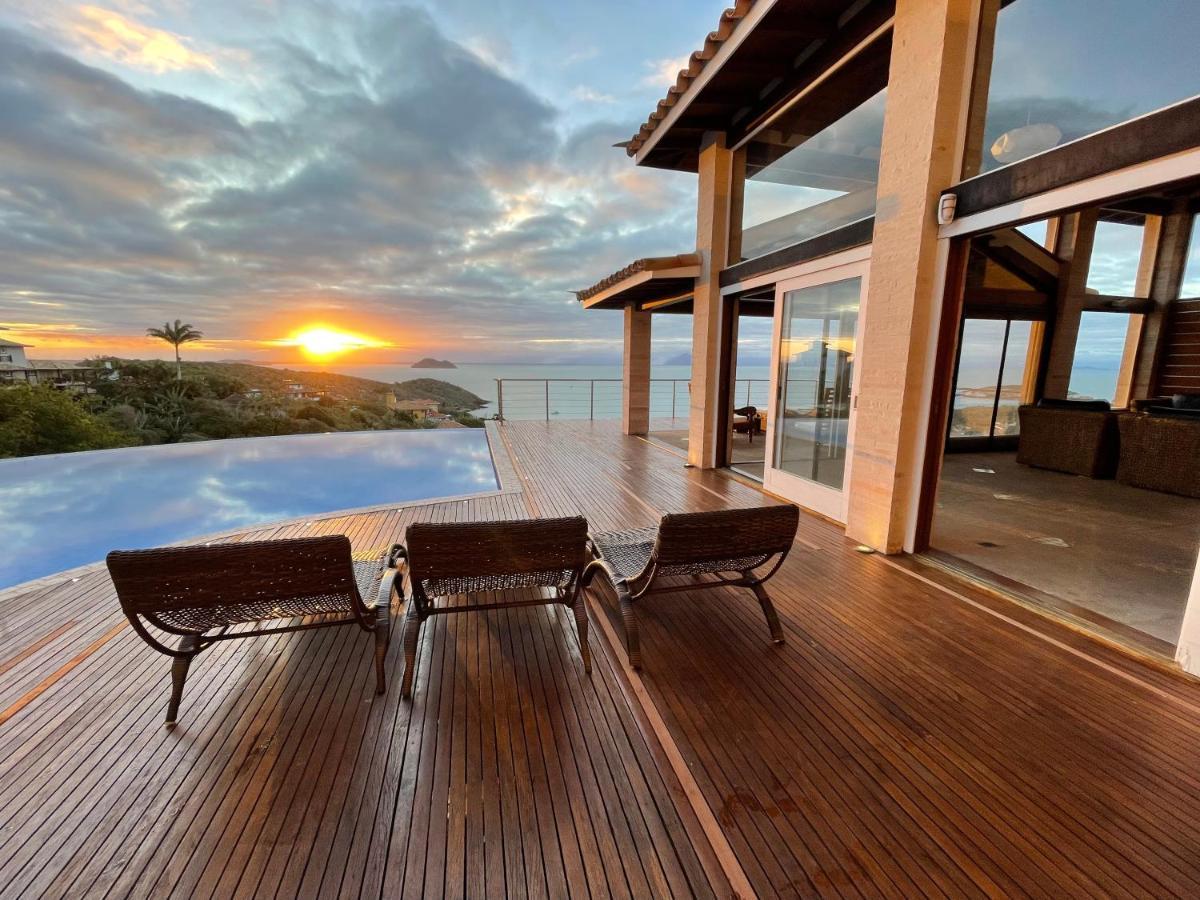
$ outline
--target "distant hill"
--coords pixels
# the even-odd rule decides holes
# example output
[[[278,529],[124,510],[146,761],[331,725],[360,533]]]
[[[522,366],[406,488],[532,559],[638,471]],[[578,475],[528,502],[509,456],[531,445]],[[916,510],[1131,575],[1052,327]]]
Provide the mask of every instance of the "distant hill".
[[[413,399],[430,399],[438,401],[443,412],[451,412],[456,410],[472,411],[483,407],[489,402],[463,388],[434,378],[419,378],[396,383],[390,386],[398,400]]]
[[[458,386],[432,378],[419,378],[393,384],[359,377],[320,371],[302,371],[236,362],[185,362],[183,366],[185,374],[189,371],[214,373],[218,372],[241,381],[248,388],[258,388],[264,391],[284,394],[288,383],[295,382],[313,390],[322,390],[349,400],[378,402],[380,393],[391,390],[399,400],[414,399],[428,399],[438,401],[443,412],[467,412],[484,407],[488,401]]]
[[[455,364],[448,360],[440,360],[429,357],[425,357],[412,364],[411,368],[453,369],[458,368]]]

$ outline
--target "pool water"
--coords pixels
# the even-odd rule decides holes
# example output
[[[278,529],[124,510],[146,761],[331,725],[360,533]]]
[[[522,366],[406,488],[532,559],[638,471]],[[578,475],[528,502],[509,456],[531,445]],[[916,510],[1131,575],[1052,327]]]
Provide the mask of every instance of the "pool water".
[[[445,429],[441,430],[357,432],[223,440],[0,460],[0,588],[100,560],[111,550],[160,546],[181,540],[283,520],[364,507],[497,490],[498,483],[484,429]]]

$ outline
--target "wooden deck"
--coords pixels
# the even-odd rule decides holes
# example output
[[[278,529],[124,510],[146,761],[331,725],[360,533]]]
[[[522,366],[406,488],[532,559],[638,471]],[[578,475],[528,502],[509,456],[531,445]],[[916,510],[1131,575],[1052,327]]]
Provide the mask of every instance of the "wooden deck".
[[[592,595],[594,673],[584,677],[569,613],[548,606],[435,619],[424,629],[414,701],[373,696],[369,639],[355,629],[322,630],[213,647],[194,664],[176,729],[162,727],[170,662],[143,645],[124,623],[102,570],[0,597],[0,896],[683,896],[758,892],[764,896],[1200,896],[1200,684],[1129,656],[911,561],[863,556],[830,524],[803,516],[796,548],[771,588],[789,643],[773,647],[752,596],[723,590],[655,598],[640,608],[645,667],[640,677],[625,668],[614,599],[604,592]],[[506,490],[496,495],[261,529],[234,539],[344,531],[362,552],[390,545],[410,521],[584,513],[597,529],[651,524],[661,512],[762,504],[764,495],[723,475],[683,469],[678,456],[603,423],[512,423],[495,431]],[[397,687],[403,655],[393,640],[390,675]]]

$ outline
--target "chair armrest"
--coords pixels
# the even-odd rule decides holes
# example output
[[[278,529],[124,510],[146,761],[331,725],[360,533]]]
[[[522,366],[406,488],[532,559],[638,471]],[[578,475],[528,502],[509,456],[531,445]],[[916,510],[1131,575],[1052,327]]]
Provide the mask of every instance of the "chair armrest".
[[[374,607],[377,611],[379,608],[390,609],[391,597],[398,572],[389,559],[389,567],[384,570],[377,592],[375,605]]]
[[[407,551],[404,545],[397,543],[392,546],[387,557],[387,567],[393,570],[397,568],[398,561],[402,559],[407,561],[408,557]]]
[[[584,569],[581,579],[581,584],[586,587],[598,572],[603,572],[614,587],[627,587],[627,579],[615,570],[609,562],[602,558],[595,558]]]

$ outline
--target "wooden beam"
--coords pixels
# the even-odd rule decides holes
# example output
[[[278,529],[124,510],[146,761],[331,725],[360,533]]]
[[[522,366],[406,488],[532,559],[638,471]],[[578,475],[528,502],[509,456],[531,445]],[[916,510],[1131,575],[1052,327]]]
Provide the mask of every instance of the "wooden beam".
[[[1195,98],[1115,126],[962,182],[953,188],[957,201],[956,215],[961,219],[986,210],[1122,169],[1192,149],[1200,146],[1200,98]]]
[[[1026,320],[1027,321],[1044,320],[1054,313],[1050,295],[1036,291],[980,287],[966,289],[964,303],[964,315],[970,318],[988,318]]]
[[[1055,254],[1062,262],[1063,270],[1060,276],[1055,306],[1056,310],[1047,357],[1042,396],[1058,399],[1067,398],[1086,289],[1086,283],[1098,214],[1096,207],[1062,217],[1056,236]]]
[[[1152,311],[1155,302],[1146,297],[1137,297],[1085,293],[1077,299],[1083,311],[1134,314]]]
[[[1113,405],[1118,408],[1128,408],[1132,401],[1138,354],[1145,327],[1145,316],[1133,315],[1128,323]],[[1147,215],[1143,224],[1143,237],[1134,291],[1136,296],[1148,298],[1152,283],[1153,272],[1163,217],[1156,215]]]

